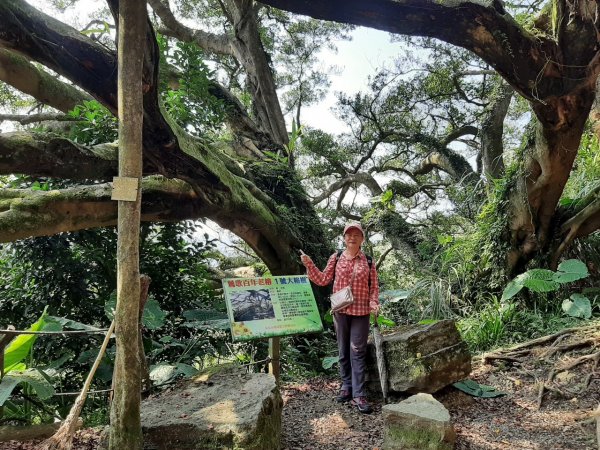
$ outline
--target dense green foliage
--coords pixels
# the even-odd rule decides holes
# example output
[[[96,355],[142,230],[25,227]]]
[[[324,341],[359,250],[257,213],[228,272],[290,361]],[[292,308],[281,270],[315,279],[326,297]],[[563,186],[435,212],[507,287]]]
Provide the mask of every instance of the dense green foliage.
[[[114,228],[61,234],[46,238],[36,238],[3,246],[0,261],[1,267],[0,284],[3,288],[0,298],[0,325],[3,329],[10,324],[19,329],[27,328],[45,310],[50,315],[61,319],[60,328],[79,328],[78,323],[107,328],[111,320],[105,313],[106,305],[111,303],[116,286],[116,234]],[[155,225],[143,225],[141,234],[140,263],[141,272],[151,277],[150,298],[147,309],[154,314],[155,320],[145,320],[144,336],[147,355],[153,365],[161,362],[199,364],[229,353],[223,341],[224,335],[215,321],[222,321],[225,309],[221,298],[216,296],[208,280],[208,258],[214,247],[214,242],[198,235],[196,224],[183,222],[178,224]],[[27,366],[52,368],[52,381],[60,391],[76,391],[80,388],[86,373],[97,354],[99,336],[62,336],[40,337]],[[109,347],[105,361],[100,367],[95,384],[97,388],[109,388],[112,375],[111,362],[114,355],[114,347]],[[58,414],[68,412],[62,398],[60,404],[47,403],[46,409],[56,408]]]

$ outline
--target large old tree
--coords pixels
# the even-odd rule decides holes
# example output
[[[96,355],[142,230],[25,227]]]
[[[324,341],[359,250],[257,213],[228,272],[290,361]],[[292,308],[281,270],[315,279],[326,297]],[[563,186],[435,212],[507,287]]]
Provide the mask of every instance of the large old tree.
[[[287,166],[271,161],[262,163],[266,152],[282,154],[288,139],[275,90],[274,78],[259,38],[256,19],[257,5],[248,0],[225,1],[233,35],[217,35],[191,30],[178,23],[166,5],[157,1],[150,2],[167,27],[164,33],[176,35],[186,42],[196,42],[219,54],[231,54],[244,64],[247,74],[246,81],[252,94],[253,118],[226,88],[216,83],[210,87],[211,93],[225,104],[226,120],[234,134],[233,140],[216,142],[187,132],[166,113],[159,98],[159,56],[157,39],[151,26],[147,35],[144,63],[144,113],[143,136],[144,167],[142,221],[169,221],[208,217],[243,238],[275,273],[289,273],[299,270],[295,248],[308,245],[300,236],[310,236],[312,242],[323,242],[313,209]],[[112,178],[117,169],[117,146],[105,142],[94,146],[83,146],[55,135],[40,133],[14,132],[0,135],[1,174],[21,174],[85,181],[94,179],[94,184],[47,191],[32,191],[24,189],[5,189],[1,192],[0,240],[5,242],[26,237],[115,224],[118,205],[110,199]],[[84,100],[94,98],[115,114],[117,106],[116,51],[39,11],[24,1],[12,0],[0,4],[0,54],[2,59],[1,80],[65,113]],[[37,62],[61,75],[84,92],[52,76],[31,61]],[[108,1],[113,13],[117,14],[118,1]]]
[[[600,228],[600,201],[598,189],[569,211],[561,210],[558,205],[578,151],[583,131],[595,98],[597,80],[600,69],[598,27],[598,2],[585,0],[550,0],[533,21],[526,26],[520,24],[506,11],[503,1],[447,1],[409,0],[400,2],[387,0],[366,1],[362,0],[325,2],[309,1],[265,0],[267,4],[316,18],[366,26],[404,35],[435,38],[471,51],[495,69],[516,91],[528,101],[534,114],[534,126],[523,147],[518,169],[509,183],[501,212],[508,218],[501,237],[507,245],[506,268],[513,273],[523,269],[525,264],[540,253],[550,252],[553,265],[574,239],[586,236]]]
[[[600,203],[597,192],[566,212],[557,206],[570,173],[594,99],[599,66],[596,1],[553,1],[527,26],[517,23],[500,1],[473,1],[445,2],[421,0],[394,1],[384,0],[339,2],[268,0],[263,3],[320,19],[367,26],[405,35],[431,37],[470,50],[497,71],[532,106],[534,126],[524,142],[517,171],[513,171],[499,212],[507,218],[499,236],[506,244],[506,268],[511,272],[520,271],[529,260],[541,253],[552,252],[555,262],[574,239],[588,235],[600,227]],[[149,0],[149,4],[160,23],[160,33],[200,47],[208,54],[231,60],[231,72],[244,71],[245,87],[253,102],[248,110],[230,92],[240,87],[211,84],[211,93],[226,105],[225,119],[235,138],[217,142],[189,131],[167,114],[160,101],[159,54],[153,28],[147,35],[144,77],[144,187],[142,220],[165,221],[207,217],[245,239],[275,274],[297,270],[293,249],[322,241],[313,209],[292,172],[286,165],[273,165],[268,154],[286,155],[289,140],[275,90],[276,82],[257,21],[261,6],[249,0],[219,1],[225,34],[190,28],[180,23],[165,1]],[[94,184],[51,191],[5,190],[0,194],[0,241],[11,240],[116,223],[116,204],[110,201],[110,181],[116,172],[116,146],[106,143],[86,147],[53,135],[19,132],[0,135],[0,173],[16,173],[84,181],[95,180]],[[7,0],[0,3],[0,79],[63,113],[87,98],[95,98],[114,113],[116,109],[116,53],[109,47],[50,17],[21,0]],[[465,127],[431,143],[436,148],[423,163],[423,171],[439,166],[458,179],[470,176],[471,168],[462,163],[453,167],[446,162],[461,162],[446,152],[448,142],[473,131]],[[498,135],[481,134],[485,172],[495,177],[502,172]],[[371,185],[375,195],[378,188],[362,171],[362,157],[357,165],[340,168],[340,184],[329,189],[345,189],[350,182]],[[496,131],[503,114],[493,114],[508,104],[490,103],[487,121]],[[32,62],[37,62],[73,83],[60,81]],[[117,0],[110,0],[111,10],[116,11]],[[419,140],[421,135],[399,136]],[[388,229],[390,239],[397,237]]]

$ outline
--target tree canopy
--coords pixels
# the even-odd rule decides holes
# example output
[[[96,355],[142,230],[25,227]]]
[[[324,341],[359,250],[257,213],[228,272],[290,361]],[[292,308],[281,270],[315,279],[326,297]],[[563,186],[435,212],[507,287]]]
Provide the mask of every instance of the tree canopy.
[[[246,0],[173,2],[150,0],[149,30],[146,39],[144,65],[144,169],[142,219],[146,221],[175,221],[192,218],[209,218],[243,238],[275,274],[298,271],[295,249],[302,248],[319,258],[330,251],[319,217],[362,218],[373,231],[382,232],[393,248],[415,249],[427,238],[407,210],[386,207],[393,203],[419,205],[428,217],[434,215],[439,191],[473,223],[481,202],[494,203],[496,224],[489,224],[495,247],[490,250],[507,274],[521,272],[532,258],[544,256],[554,267],[575,239],[590,235],[600,227],[599,186],[570,194],[568,205],[564,193],[584,136],[594,137],[586,122],[592,120],[598,70],[596,2],[551,1],[515,5],[499,2],[369,1],[331,2],[270,0],[261,4]],[[115,224],[117,207],[110,199],[110,179],[116,173],[117,146],[111,133],[116,107],[116,54],[114,36],[118,1],[107,1],[112,17],[102,17],[100,29],[77,30],[20,0],[7,0],[0,7],[4,19],[0,25],[1,81],[43,104],[37,115],[10,119],[26,123],[53,118],[66,123],[82,119],[85,126],[71,125],[71,135],[30,128],[0,135],[0,173],[52,178],[53,182],[46,191],[21,186],[1,190],[0,240],[6,242],[26,237]],[[373,27],[412,39],[437,61],[411,78],[407,67],[381,71],[371,82],[370,92],[339,96],[339,115],[353,131],[334,137],[300,126],[303,106],[320,99],[328,80],[315,64],[317,52],[337,38],[345,38],[352,24]],[[347,194],[362,185],[380,208],[353,207]],[[520,125],[509,126],[507,117],[514,92],[519,96]],[[105,129],[90,135],[85,120]],[[296,131],[286,129],[285,114],[292,116]]]

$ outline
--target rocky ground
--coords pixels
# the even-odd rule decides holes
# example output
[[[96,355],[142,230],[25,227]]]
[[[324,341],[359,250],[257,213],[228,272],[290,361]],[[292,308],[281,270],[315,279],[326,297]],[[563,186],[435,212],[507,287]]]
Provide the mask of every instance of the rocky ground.
[[[511,351],[497,352],[475,361],[471,379],[505,392],[506,396],[490,399],[472,397],[450,386],[433,396],[449,409],[457,435],[457,449],[487,449],[586,450],[597,449],[594,412],[600,402],[600,375],[595,372],[600,355],[596,348],[600,341],[597,328],[556,335]],[[284,384],[282,393],[284,400],[282,448],[287,450],[374,449],[381,447],[383,425],[380,402],[375,401],[373,415],[362,415],[348,404],[335,403],[337,382],[331,379],[315,378],[302,383]],[[97,430],[87,429],[77,433],[73,449],[90,450],[96,448],[99,434]],[[36,442],[0,442],[0,450],[17,449],[28,450],[36,448]],[[401,402],[403,396],[392,400]]]
[[[600,374],[595,372],[600,355],[596,348],[600,341],[599,329],[592,328],[554,335],[521,346],[510,351],[500,351],[475,360],[471,378],[479,383],[492,386],[508,395],[496,398],[480,398],[469,396],[451,386],[433,395],[449,410],[457,435],[456,449],[488,450],[513,449],[560,450],[589,450],[598,448],[596,437],[596,423],[593,415],[600,402]],[[284,391],[283,448],[288,450],[329,449],[372,449],[381,448],[383,427],[380,402],[375,402],[373,415],[363,416],[349,405],[335,404],[337,382],[333,380],[313,379],[306,383],[286,385]],[[407,396],[392,400],[400,401]]]

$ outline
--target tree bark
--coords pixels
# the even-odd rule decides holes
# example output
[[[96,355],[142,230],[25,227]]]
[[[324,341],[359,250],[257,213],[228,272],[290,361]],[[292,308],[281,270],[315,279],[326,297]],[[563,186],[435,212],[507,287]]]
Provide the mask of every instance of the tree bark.
[[[111,422],[109,444],[109,450],[132,449],[141,449],[143,441],[140,416],[141,390],[141,364],[138,346],[139,336],[140,277],[139,270],[139,241],[141,198],[143,101],[142,88],[142,74],[146,29],[146,2],[141,0],[121,0],[119,4],[118,39],[118,74],[119,160],[119,176],[137,179],[138,187],[134,201],[118,201],[117,279],[117,302],[115,316],[117,349],[115,361],[113,401],[111,407]]]
[[[483,168],[483,173],[487,178],[498,179],[504,175],[505,167],[503,157],[503,126],[513,94],[513,89],[505,83],[501,83],[495,91],[495,95],[492,101],[486,110],[482,119],[481,140],[481,149]]]
[[[89,95],[73,87],[62,82],[55,77],[36,67],[24,57],[14,52],[0,48],[0,79],[10,85],[24,93],[30,95],[39,101],[56,109],[65,113],[71,110],[77,105],[92,99]]]
[[[91,147],[80,145],[65,138],[50,134],[22,132],[0,133],[0,175],[19,173],[37,177],[50,177],[77,180],[111,180],[117,171],[117,146],[113,144],[101,144]]]
[[[139,356],[141,365],[141,382],[142,394],[145,398],[149,393],[152,386],[148,361],[145,354],[143,341],[142,328],[143,330],[142,320],[144,309],[148,299],[148,293],[151,280],[149,276],[142,274],[140,277],[140,288],[139,311],[138,322],[139,322],[138,345]]]

